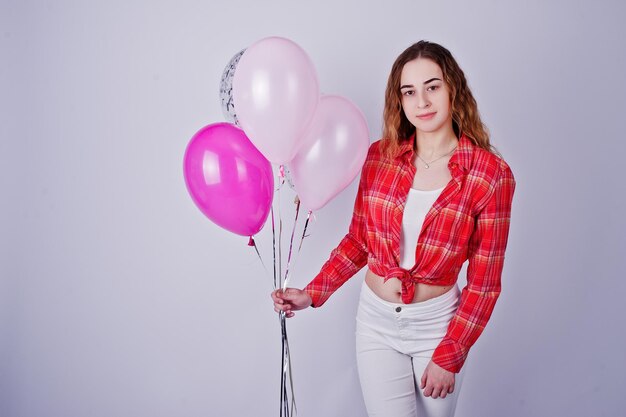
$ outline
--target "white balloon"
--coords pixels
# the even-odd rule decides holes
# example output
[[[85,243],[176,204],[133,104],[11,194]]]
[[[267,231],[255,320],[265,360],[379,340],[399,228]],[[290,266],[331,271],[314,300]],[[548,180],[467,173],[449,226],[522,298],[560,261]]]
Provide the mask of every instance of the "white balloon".
[[[233,97],[235,101],[237,115],[242,128],[255,146],[271,162],[277,164],[287,164],[295,155],[301,143],[301,138],[312,118],[319,100],[319,82],[315,68],[308,54],[298,45],[289,39],[277,37],[268,37],[260,40],[248,47],[239,62],[233,80]]]
[[[360,109],[347,98],[336,95],[326,95],[321,97],[313,119],[302,141],[302,145],[295,157],[290,161],[291,177],[303,206],[310,210],[317,210],[322,207],[350,184],[359,173],[365,161],[369,146],[369,133],[366,120]]]

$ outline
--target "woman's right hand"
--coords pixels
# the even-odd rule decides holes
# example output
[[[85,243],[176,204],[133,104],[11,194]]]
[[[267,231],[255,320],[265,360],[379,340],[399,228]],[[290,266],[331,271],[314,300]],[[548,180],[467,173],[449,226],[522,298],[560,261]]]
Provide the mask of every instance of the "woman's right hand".
[[[292,311],[302,310],[312,305],[312,300],[308,293],[302,290],[295,288],[286,288],[285,290],[279,289],[276,290],[271,293],[271,297],[274,303],[274,310],[277,312],[284,311],[287,318],[293,317],[296,314]]]

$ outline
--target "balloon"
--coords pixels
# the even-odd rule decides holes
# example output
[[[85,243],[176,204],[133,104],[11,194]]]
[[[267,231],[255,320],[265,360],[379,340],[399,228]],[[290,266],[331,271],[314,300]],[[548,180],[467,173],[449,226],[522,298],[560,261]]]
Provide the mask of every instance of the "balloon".
[[[232,95],[232,81],[239,61],[245,50],[245,48],[233,56],[224,69],[221,79],[220,86],[220,95],[222,111],[226,120],[240,126],[237,116]]]
[[[288,39],[277,37],[269,37],[258,41],[246,49],[239,62],[233,80],[233,97],[237,107],[237,116],[241,126],[252,142],[269,161],[278,164],[283,164],[293,159],[301,143],[301,138],[312,118],[319,100],[319,84],[316,71],[306,52],[296,44]]]
[[[302,204],[310,210],[316,210],[322,207],[335,196],[350,184],[357,175],[362,167],[366,157],[369,146],[369,134],[367,124],[364,116],[358,107],[345,97],[334,95],[326,95],[321,97],[314,118],[305,134],[301,148],[290,163],[292,179]]]
[[[192,137],[185,151],[183,169],[187,188],[194,202],[204,215],[221,227],[234,233],[245,236],[251,236],[260,231],[267,219],[272,202],[274,182],[271,164],[252,144],[242,130],[231,124],[222,122],[205,126]]]

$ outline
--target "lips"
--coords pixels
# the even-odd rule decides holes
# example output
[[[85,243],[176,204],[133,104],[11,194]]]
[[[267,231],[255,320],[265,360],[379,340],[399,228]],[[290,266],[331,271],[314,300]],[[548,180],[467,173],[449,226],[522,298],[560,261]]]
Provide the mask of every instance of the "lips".
[[[430,112],[432,113],[427,113],[423,115],[418,115],[416,116],[422,120],[428,120],[432,118],[436,113],[437,112]]]

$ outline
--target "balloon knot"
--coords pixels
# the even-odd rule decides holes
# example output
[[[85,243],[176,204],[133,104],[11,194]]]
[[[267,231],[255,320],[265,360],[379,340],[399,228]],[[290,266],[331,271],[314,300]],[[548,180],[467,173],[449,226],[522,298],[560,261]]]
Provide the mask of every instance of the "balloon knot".
[[[255,244],[254,240],[252,236],[250,236],[248,244],[248,246],[255,246]]]

